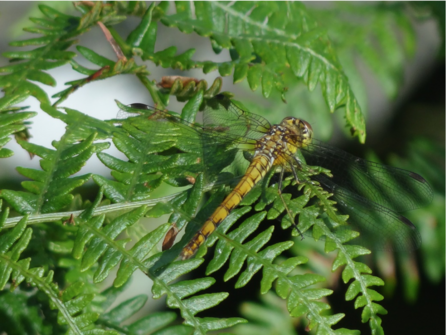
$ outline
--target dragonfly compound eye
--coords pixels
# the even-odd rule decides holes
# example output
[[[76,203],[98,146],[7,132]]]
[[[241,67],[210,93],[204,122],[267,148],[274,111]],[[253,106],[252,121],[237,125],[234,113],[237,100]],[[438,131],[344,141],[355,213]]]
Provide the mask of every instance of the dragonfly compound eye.
[[[298,123],[299,121],[298,126],[300,130],[300,133],[302,137],[302,145],[305,146],[309,145],[311,143],[313,134],[313,130],[310,124],[307,122],[299,118]]]

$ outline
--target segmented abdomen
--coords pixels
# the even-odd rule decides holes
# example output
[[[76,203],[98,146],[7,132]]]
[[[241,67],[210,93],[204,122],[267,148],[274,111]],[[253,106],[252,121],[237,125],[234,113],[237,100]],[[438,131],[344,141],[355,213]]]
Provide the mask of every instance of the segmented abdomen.
[[[203,225],[201,229],[196,233],[190,241],[183,249],[180,256],[183,260],[192,257],[198,249],[214,231],[224,219],[228,216],[232,209],[236,207],[247,193],[253,188],[255,184],[261,180],[272,166],[272,161],[265,155],[261,154],[254,157],[244,176],[238,184],[219,206]]]

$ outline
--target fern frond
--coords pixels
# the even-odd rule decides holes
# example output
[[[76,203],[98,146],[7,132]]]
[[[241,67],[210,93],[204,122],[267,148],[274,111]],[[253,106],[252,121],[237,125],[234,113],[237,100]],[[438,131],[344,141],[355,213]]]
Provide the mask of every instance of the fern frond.
[[[53,305],[53,308],[59,308],[58,321],[59,325],[67,325],[69,328],[68,334],[82,334],[87,333],[110,335],[118,334],[118,332],[112,330],[92,329],[92,325],[98,318],[99,314],[97,313],[88,311],[81,313],[92,301],[95,295],[91,294],[83,294],[83,290],[84,282],[77,282],[63,291],[60,298],[60,303],[52,301]],[[57,306],[62,303],[61,307]]]
[[[42,317],[41,305],[35,304],[33,300],[34,296],[30,296],[29,292],[19,290],[9,291],[3,290],[0,294],[0,312],[2,316],[2,322],[0,326],[1,331],[7,334],[15,332],[23,334],[36,334],[49,335],[53,334],[53,327],[45,320]]]
[[[30,32],[43,35],[43,36],[26,40],[11,42],[12,46],[21,47],[39,45],[43,46],[27,51],[12,51],[3,53],[4,56],[18,62],[0,68],[0,73],[9,73],[0,77],[0,86],[6,94],[0,100],[0,109],[24,100],[29,96],[33,96],[42,103],[50,103],[47,95],[41,88],[31,81],[37,81],[45,85],[56,86],[54,78],[44,71],[62,66],[71,60],[77,54],[66,50],[77,41],[73,38],[85,32],[100,21],[105,22],[114,14],[101,10],[105,7],[98,3],[81,18],[64,14],[46,5],[38,5],[45,18],[31,18],[31,21],[41,27],[30,27],[25,29]]]
[[[102,186],[107,197],[115,202],[136,201],[148,199],[153,191],[159,187],[163,181],[174,186],[187,186],[186,176],[200,172],[204,172],[197,146],[195,147],[184,139],[191,137],[191,133],[180,127],[171,127],[169,133],[160,134],[160,139],[154,142],[154,131],[159,128],[155,120],[150,120],[145,117],[122,120],[123,131],[115,131],[113,139],[114,145],[127,156],[129,161],[120,160],[106,153],[101,153],[97,156],[105,165],[111,169],[116,181],[112,181],[100,176],[93,176],[94,181]],[[192,99],[183,109],[183,113],[193,120],[203,98],[203,94],[200,90],[196,98]],[[185,152],[170,154],[173,148],[185,149]],[[130,108],[119,103],[118,105],[126,112]],[[168,154],[156,155],[153,154],[165,152]]]
[[[9,157],[13,155],[13,151],[6,148],[1,148],[5,145],[11,140],[10,135],[15,134],[16,138],[24,137],[27,138],[25,134],[27,130],[27,122],[24,120],[30,119],[38,114],[35,112],[27,112],[21,111],[27,108],[19,108],[11,108],[0,111],[0,158],[4,158]],[[24,136],[21,136],[21,132]]]
[[[33,214],[54,212],[63,208],[69,205],[73,199],[72,190],[82,185],[90,178],[90,174],[82,175],[77,177],[67,178],[71,175],[79,171],[92,154],[98,151],[108,148],[109,144],[105,143],[94,144],[95,133],[88,137],[85,141],[73,144],[70,131],[69,129],[59,142],[53,142],[54,150],[42,147],[20,139],[18,143],[31,154],[36,155],[42,158],[40,163],[43,170],[19,167],[17,169],[19,173],[28,178],[33,179],[32,181],[23,181],[22,186],[29,192],[6,190],[2,190],[0,196],[7,201],[18,212],[22,214]]]
[[[332,326],[342,318],[343,314],[328,316],[321,315],[320,313],[330,308],[328,305],[317,300],[331,294],[331,290],[312,288],[313,285],[326,279],[316,274],[290,275],[293,270],[299,265],[308,262],[305,257],[296,257],[290,258],[280,264],[273,263],[278,256],[293,245],[292,241],[282,242],[269,246],[260,251],[270,239],[273,231],[273,226],[265,230],[244,244],[245,239],[255,231],[266,216],[265,212],[257,213],[246,220],[228,234],[225,234],[238,219],[249,211],[250,207],[243,207],[234,211],[223,222],[209,239],[206,245],[211,246],[218,240],[215,251],[215,256],[208,265],[207,270],[208,275],[218,270],[229,260],[229,267],[224,276],[225,282],[240,273],[246,260],[248,265],[240,275],[235,285],[236,289],[246,285],[259,270],[263,269],[263,277],[261,281],[261,293],[265,294],[271,289],[273,282],[277,281],[275,290],[280,297],[287,300],[287,306],[291,316],[306,316],[310,323],[308,329],[317,328],[317,334],[353,334],[357,331],[339,330],[333,330]],[[312,207],[302,209],[301,216],[306,217],[306,210],[317,213],[318,212]]]
[[[298,78],[302,78],[311,91],[320,82],[323,95],[331,112],[344,105],[346,119],[353,134],[359,137],[362,143],[365,139],[365,124],[359,105],[327,36],[303,5],[298,3],[289,4],[272,2],[251,3],[245,2],[230,3],[214,2],[193,2],[195,15],[194,17],[189,6],[180,5],[176,6],[177,13],[173,15],[162,15],[160,19],[167,26],[179,28],[182,32],[189,33],[194,31],[200,35],[210,37],[215,52],[220,52],[223,48],[230,49],[234,61],[222,64],[208,62],[205,70],[209,71],[218,68],[221,75],[229,75],[234,67],[234,77],[237,82],[246,78],[252,90],[256,89],[261,82],[263,96],[268,97],[275,86],[279,91],[283,90],[284,84],[281,73],[292,73]],[[143,49],[143,58],[149,59],[155,55],[150,47],[147,51]],[[171,56],[176,51],[172,48],[163,52]],[[188,60],[192,55],[191,51],[181,56]],[[183,65],[197,67],[197,63],[191,64],[187,60]]]
[[[203,260],[180,261],[172,262],[172,257],[158,253],[152,256],[153,250],[162,239],[170,228],[172,224],[168,223],[160,226],[140,239],[131,249],[126,250],[125,246],[129,241],[129,239],[114,241],[115,237],[122,231],[136,222],[147,210],[143,207],[117,217],[109,224],[103,227],[104,216],[91,217],[95,207],[99,204],[102,194],[100,194],[96,200],[77,221],[80,225],[73,251],[75,258],[82,258],[82,269],[86,270],[99,260],[99,266],[94,277],[95,282],[100,282],[106,278],[110,270],[120,263],[114,285],[118,287],[124,285],[133,273],[138,269],[146,274],[154,281],[153,292],[154,298],[159,298],[167,293],[168,298],[168,305],[172,308],[179,308],[185,320],[185,324],[194,327],[197,333],[205,335],[207,331],[227,328],[244,321],[238,318],[220,319],[203,319],[195,317],[196,314],[218,304],[227,297],[227,293],[206,294],[185,299],[187,297],[211,286],[215,281],[209,277],[201,280],[187,281],[171,284],[174,280],[198,267]],[[83,253],[85,246],[88,250]]]
[[[114,329],[122,334],[149,334],[161,331],[166,334],[190,334],[192,329],[191,327],[183,325],[169,325],[178,318],[175,312],[156,312],[145,316],[129,324],[121,324],[131,317],[136,313],[141,310],[147,301],[147,295],[139,295],[128,299],[101,315],[96,323],[110,329]],[[101,293],[101,297],[107,298],[104,302],[100,304],[102,311],[108,309],[115,300],[118,294],[122,293],[121,287],[117,288],[112,286]]]
[[[410,19],[405,10],[406,4],[402,3],[396,4],[369,4],[365,6],[351,3],[334,3],[330,10],[322,8],[309,8],[309,10],[322,26],[327,28],[328,33],[339,55],[343,54],[343,58],[348,57],[352,62],[343,62],[343,67],[347,66],[355,68],[353,59],[354,53],[360,56],[380,82],[381,87],[390,98],[394,98],[398,92],[399,86],[403,78],[403,67],[404,61],[415,54],[416,37]]]
[[[376,291],[371,289],[370,286],[384,286],[383,280],[371,275],[371,269],[363,263],[354,261],[354,258],[371,253],[365,247],[344,244],[358,236],[358,233],[347,229],[347,217],[335,213],[335,202],[330,199],[330,194],[312,183],[303,182],[300,187],[304,194],[290,201],[290,194],[282,193],[293,216],[299,213],[299,226],[302,233],[311,230],[315,240],[319,240],[325,237],[325,249],[327,253],[337,250],[338,254],[333,263],[332,271],[336,270],[341,266],[345,266],[342,275],[345,284],[354,279],[346,292],[346,300],[352,300],[357,297],[355,304],[356,308],[364,307],[362,315],[362,322],[370,322],[370,326],[373,331],[383,332],[379,315],[388,313],[382,306],[374,302],[383,300],[383,296]],[[288,290],[296,284],[287,277],[288,272],[280,275],[260,261],[250,262],[250,257],[254,256],[251,250],[244,250],[236,253],[230,261],[230,268],[223,278],[228,279],[234,276],[233,272],[239,272],[243,262],[248,258],[246,271],[241,276],[235,286],[239,286],[244,274],[248,280],[264,265],[263,279],[261,283],[261,293],[269,291],[272,282],[278,278],[278,283],[285,284],[285,291],[277,290],[278,295],[288,300],[290,313],[294,316],[300,316],[311,311],[321,311],[329,307],[322,305],[317,308],[311,308],[312,304],[308,303],[307,307],[296,305],[297,300],[302,302],[303,298],[292,290],[289,297],[287,297]],[[284,206],[279,199],[276,184],[263,191],[261,187],[256,188],[248,194],[241,204],[251,204],[258,200],[255,211],[264,210],[266,205],[273,204],[268,213],[270,219],[276,219],[284,210]],[[226,261],[238,241],[233,242],[227,235],[219,236],[221,231],[219,226],[215,234],[220,237],[216,250],[216,256],[210,263],[210,273],[220,268]],[[322,211],[316,206],[305,206],[311,197],[316,197],[327,215],[335,222],[340,229],[330,229],[319,216]],[[271,248],[280,253],[271,253],[272,259],[279,255],[286,243],[270,246],[258,254],[266,253]],[[310,320],[310,328],[316,324],[322,326],[321,316],[317,313],[306,317]],[[327,318],[328,326],[322,333],[330,331],[330,326],[338,321],[343,315],[339,314]],[[282,228],[288,228],[292,224],[286,215],[282,221]],[[292,258],[284,263],[291,262],[292,268],[288,269],[289,272],[302,261],[297,258],[298,263],[294,264]],[[306,180],[305,171],[297,171],[300,180]],[[263,242],[257,241],[253,244],[259,248],[263,247]],[[211,236],[209,240],[210,244],[215,242],[216,237]],[[237,228],[229,234],[235,234],[241,228]],[[221,224],[222,229],[227,229],[225,222]],[[233,259],[237,261],[236,266],[231,263]],[[242,259],[237,259],[238,254],[243,255]],[[323,291],[323,296],[330,294]],[[290,248],[293,242],[285,248]]]
[[[70,130],[69,139],[72,141],[84,141],[91,136],[94,135],[96,140],[111,138],[113,134],[118,131],[112,124],[95,118],[75,110],[68,108],[62,108],[65,112],[65,113],[55,108],[48,104],[42,104],[41,109],[52,117],[58,119],[59,119],[68,125]]]
[[[146,210],[144,206],[119,216],[103,227],[105,215],[93,216],[95,210],[100,203],[103,193],[101,190],[93,203],[86,209],[82,213],[76,220],[79,227],[77,231],[76,238],[72,251],[74,258],[81,259],[81,271],[85,271],[91,268],[101,258],[99,262],[99,266],[94,276],[94,282],[101,282],[106,278],[110,270],[114,268],[126,256],[128,259],[122,265],[127,271],[122,270],[118,276],[121,278],[126,277],[116,286],[121,286],[126,282],[137,266],[129,270],[128,268],[129,259],[137,258],[137,261],[143,259],[163,236],[163,226],[157,230],[150,233],[129,251],[124,248],[130,239],[114,240],[118,235],[128,227],[136,223],[144,214]],[[140,248],[142,244],[145,248]]]
[[[369,288],[371,286],[384,286],[383,280],[378,277],[370,275],[372,271],[366,264],[354,261],[358,256],[369,254],[369,250],[363,247],[355,245],[346,245],[345,243],[350,241],[360,234],[346,228],[346,224],[347,216],[339,215],[335,213],[334,203],[330,198],[329,193],[310,183],[308,183],[303,187],[316,196],[320,201],[328,217],[339,226],[331,231],[322,219],[318,219],[313,222],[313,236],[317,240],[325,235],[325,251],[329,252],[337,250],[338,252],[332,267],[332,271],[336,270],[341,266],[345,266],[342,273],[342,279],[346,283],[353,279],[346,293],[346,300],[352,300],[357,297],[355,304],[356,308],[364,307],[362,314],[362,322],[368,322],[372,331],[380,334],[384,332],[381,325],[381,319],[378,314],[387,314],[387,311],[380,305],[374,302],[383,300],[383,296],[373,289]]]
[[[187,298],[188,297],[210,287],[216,281],[209,277],[183,281],[172,284],[169,284],[174,280],[198,267],[204,261],[201,259],[194,259],[185,261],[177,261],[161,267],[152,267],[149,272],[151,278],[154,278],[154,285],[152,289],[153,295],[155,299],[160,298],[162,295],[167,294],[167,305],[172,308],[179,308],[182,316],[185,320],[185,324],[194,327],[196,334],[205,334],[209,331],[224,329],[246,321],[240,318],[199,318],[194,315],[219,304],[220,302],[228,297],[228,293],[213,293],[198,295]],[[160,255],[156,255],[150,260],[150,265],[155,265],[160,259]]]
[[[248,335],[255,335],[259,334],[268,335],[280,334],[287,335],[296,335],[299,333],[295,330],[296,324],[296,320],[294,320],[284,313],[284,301],[273,293],[269,292],[260,296],[261,303],[249,302],[244,302],[240,307],[241,314],[249,320],[249,323],[236,326],[234,329],[235,334]]]
[[[300,221],[299,225],[300,229],[303,233],[312,228],[312,233],[315,240],[320,240],[324,235],[325,239],[325,252],[338,251],[338,255],[335,259],[332,267],[332,271],[336,271],[340,266],[345,266],[342,274],[343,282],[348,283],[351,279],[355,279],[349,286],[346,295],[346,300],[352,300],[357,297],[355,304],[356,308],[364,307],[362,314],[362,322],[369,322],[370,327],[373,332],[383,333],[379,314],[387,314],[387,311],[380,305],[374,302],[383,300],[383,296],[376,291],[370,288],[370,286],[380,286],[384,285],[383,280],[375,276],[370,275],[372,272],[370,268],[363,263],[355,261],[352,259],[371,252],[365,248],[360,246],[344,244],[358,236],[358,233],[347,229],[347,216],[339,215],[335,213],[336,209],[334,208],[335,202],[330,199],[331,194],[323,190],[319,187],[311,183],[303,183],[302,186],[304,194],[297,198],[287,202],[289,208],[294,215],[300,213]],[[311,197],[316,197],[320,202],[320,206],[324,207],[324,212],[336,223],[339,228],[329,229],[322,219],[317,217],[321,214],[320,209],[314,206],[304,207],[307,202]],[[285,210],[283,206],[278,204],[270,209],[272,219],[276,218],[278,214]],[[287,217],[284,217],[282,225],[284,229],[290,226],[290,222]],[[258,191],[249,198],[249,202],[252,202],[262,194]],[[306,177],[302,171],[298,171],[299,179],[304,181]],[[270,198],[269,203],[274,201]]]
[[[92,50],[82,46],[78,46],[77,49],[86,59],[95,64],[100,66],[100,69],[96,70],[91,70],[84,67],[77,63],[76,61],[72,60],[70,62],[74,70],[80,73],[89,75],[88,77],[65,83],[71,87],[51,96],[59,99],[54,105],[58,105],[77,89],[93,81],[101,80],[122,74],[132,74],[146,76],[149,74],[146,70],[145,66],[137,66],[133,59],[121,59],[115,62],[97,54]]]
[[[80,313],[85,307],[89,305],[94,296],[91,294],[82,294],[83,283],[79,282],[69,287],[61,294],[58,289],[58,287],[53,281],[53,271],[49,271],[46,277],[44,275],[45,271],[42,267],[30,268],[31,258],[20,259],[22,253],[27,247],[31,238],[32,233],[32,229],[27,227],[27,219],[25,216],[14,228],[0,235],[0,290],[4,289],[8,282],[11,282],[11,289],[17,288],[25,279],[31,285],[36,287],[47,296],[50,303],[51,308],[58,309],[58,324],[67,326],[69,330],[68,334],[82,334],[91,329],[93,324],[98,317],[97,313],[88,312]],[[6,209],[2,214],[0,221],[0,228],[4,223],[6,218],[10,210]],[[116,334],[116,332],[112,332],[99,329],[94,329],[95,333],[100,334]]]
[[[133,256],[133,252],[139,247],[126,252],[125,245],[131,240],[127,239],[115,241],[115,238],[126,228],[134,224],[141,218],[145,211],[144,206],[135,210],[117,217],[105,227],[100,229],[104,221],[104,216],[98,216],[85,221],[81,216],[80,224],[73,250],[73,256],[78,259],[82,257],[81,271],[85,271],[94,265],[101,256],[102,258],[99,262],[99,266],[94,276],[94,282],[101,282],[107,277],[111,269],[121,262],[126,253],[128,258]],[[143,252],[150,252],[153,245],[147,245],[151,241],[150,237],[154,235],[157,241],[161,238],[167,229],[162,226],[161,230],[157,230],[145,238],[141,239],[139,243],[148,249]],[[131,270],[125,271],[126,275],[126,280],[134,272]],[[88,242],[89,249],[84,253],[84,248]],[[126,266],[127,261],[121,265]],[[119,276],[122,276],[121,271]]]

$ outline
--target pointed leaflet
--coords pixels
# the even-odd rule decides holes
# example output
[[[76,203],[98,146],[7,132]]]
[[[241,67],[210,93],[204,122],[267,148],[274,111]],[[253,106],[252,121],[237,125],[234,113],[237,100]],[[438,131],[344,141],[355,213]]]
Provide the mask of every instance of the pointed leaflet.
[[[37,178],[37,181],[28,181],[22,182],[22,186],[30,193],[7,190],[3,190],[1,196],[5,199],[20,213],[47,213],[59,210],[71,203],[73,197],[70,193],[73,189],[82,185],[90,178],[89,174],[72,178],[67,178],[71,175],[79,171],[92,154],[97,151],[105,148],[109,145],[97,144],[93,144],[97,134],[92,134],[83,142],[72,144],[69,139],[70,135],[69,130],[58,143],[54,143],[56,150],[49,149],[24,141],[19,141],[19,144],[25,149],[32,153],[42,157],[41,164],[43,171],[28,169],[18,168],[18,171],[23,173],[27,177]]]
[[[46,84],[53,85],[55,80],[47,74],[40,71],[64,65],[73,57],[77,54],[66,51],[76,41],[73,37],[81,34],[91,27],[96,25],[97,21],[87,20],[90,22],[86,22],[85,17],[80,18],[61,13],[46,5],[40,5],[39,10],[47,16],[47,19],[42,19],[32,18],[31,21],[44,26],[46,30],[37,30],[33,27],[29,28],[35,32],[44,33],[44,37],[21,41],[14,43],[15,46],[19,46],[38,45],[45,44],[44,46],[27,51],[17,51],[9,53],[8,57],[25,59],[20,63],[14,63],[0,68],[0,72],[8,72],[8,74],[3,75],[0,80],[2,87],[5,87],[5,96],[0,99],[0,106],[10,105],[14,101],[7,101],[11,96],[16,98],[13,100],[23,99],[31,95],[38,99],[42,103],[50,103],[47,94],[38,86],[31,82],[36,80]],[[106,21],[109,15],[114,16],[114,11],[94,17],[98,20]],[[77,25],[81,22],[85,24],[82,27]],[[89,16],[88,12],[85,16]]]
[[[18,133],[26,129],[25,120],[35,116],[38,113],[32,112],[24,112],[16,113],[8,112],[0,113],[0,158],[4,158],[9,157],[13,155],[13,151],[9,149],[1,147],[7,144],[11,140],[10,135]]]
[[[251,4],[246,6],[235,2],[226,3],[216,2],[203,4],[198,1],[195,5],[196,19],[178,14],[162,16],[161,22],[171,27],[176,26],[183,30],[193,30],[199,34],[210,38],[214,50],[218,53],[223,48],[229,49],[235,47],[240,53],[239,64],[250,64],[247,77],[251,89],[255,90],[261,82],[264,96],[269,96],[273,87],[281,88],[285,85],[281,76],[282,72],[289,72],[289,67],[297,78],[303,78],[309,89],[313,90],[317,84],[321,84],[323,96],[331,111],[344,106],[347,122],[354,135],[358,136],[361,142],[365,141],[365,123],[358,104],[351,89],[347,78],[343,71],[324,29],[319,28],[317,22],[307,13],[307,9],[301,4],[291,3],[288,7],[266,2],[258,2],[255,7]],[[221,75],[228,75],[235,64],[230,63],[217,66]],[[209,62],[195,65],[204,67],[204,71],[211,71],[217,64]],[[349,99],[342,99],[340,93],[336,96],[333,92],[342,92]],[[258,58],[253,61],[247,56],[252,53]],[[186,60],[181,66],[191,67]],[[270,21],[270,16],[276,14],[275,19]],[[238,70],[238,78],[242,77]],[[251,47],[242,47],[247,44]]]

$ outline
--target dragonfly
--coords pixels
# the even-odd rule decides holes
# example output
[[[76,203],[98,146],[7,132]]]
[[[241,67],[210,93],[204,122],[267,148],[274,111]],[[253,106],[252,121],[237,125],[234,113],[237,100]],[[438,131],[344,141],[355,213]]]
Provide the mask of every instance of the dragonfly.
[[[224,94],[219,94],[206,101],[201,122],[191,122],[184,120],[181,116],[143,104],[132,104],[126,112],[138,113],[143,110],[149,122],[144,130],[152,137],[154,145],[176,140],[176,147],[183,152],[195,151],[199,154],[197,161],[202,168],[191,172],[203,172],[213,176],[223,171],[237,156],[240,152],[249,153],[248,158],[249,162],[245,172],[238,179],[238,183],[209,217],[181,251],[180,259],[189,259],[251,190],[273,169],[279,172],[278,193],[292,222],[294,221],[282,196],[282,180],[285,173],[291,173],[297,183],[316,183],[332,194],[341,213],[349,215],[349,229],[359,231],[362,243],[375,248],[384,248],[399,251],[409,251],[419,248],[421,241],[420,235],[413,223],[401,213],[430,204],[434,193],[428,182],[417,173],[385,165],[359,158],[314,138],[312,126],[303,119],[292,117],[285,117],[280,124],[272,124],[261,116],[250,112]],[[330,174],[323,173],[312,175],[310,181],[300,180],[297,173],[310,166],[315,166],[330,170]]]

